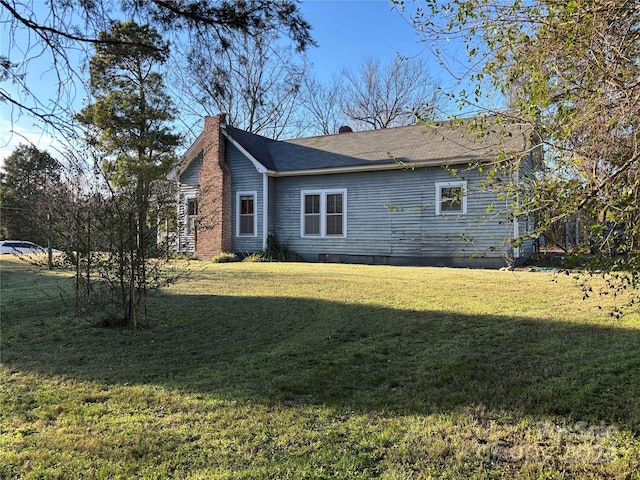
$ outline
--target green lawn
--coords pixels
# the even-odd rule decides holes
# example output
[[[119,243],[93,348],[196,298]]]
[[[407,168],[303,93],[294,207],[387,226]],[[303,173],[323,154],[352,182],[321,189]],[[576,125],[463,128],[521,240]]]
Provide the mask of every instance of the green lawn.
[[[541,273],[319,264],[192,264],[184,279],[150,298],[150,328],[138,331],[91,328],[89,320],[72,318],[73,302],[70,278],[4,258],[0,260],[2,332],[0,383],[0,479],[129,479],[324,478],[328,479],[493,478],[640,478],[640,321],[635,315],[612,321],[597,295],[585,301],[570,277]]]

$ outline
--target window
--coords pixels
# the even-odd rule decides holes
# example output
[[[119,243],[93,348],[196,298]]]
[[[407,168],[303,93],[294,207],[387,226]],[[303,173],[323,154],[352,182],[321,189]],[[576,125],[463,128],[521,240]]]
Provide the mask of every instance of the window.
[[[257,192],[238,192],[236,205],[237,211],[237,226],[236,230],[237,236],[256,236],[257,232],[257,217],[255,212]]]
[[[456,182],[446,182],[436,183],[436,215],[461,214],[466,214],[467,206],[467,196],[466,181],[458,181]]]
[[[346,237],[346,190],[328,190],[326,191],[302,191],[302,222],[301,235],[304,237],[325,237],[329,236],[338,237]]]
[[[187,200],[188,204],[188,208],[187,208],[189,217],[190,216],[196,216],[198,213],[198,204],[197,199],[194,198],[190,198]]]
[[[195,232],[197,225],[198,206],[198,202],[197,198],[187,198],[187,221],[186,223],[187,235],[195,234]]]

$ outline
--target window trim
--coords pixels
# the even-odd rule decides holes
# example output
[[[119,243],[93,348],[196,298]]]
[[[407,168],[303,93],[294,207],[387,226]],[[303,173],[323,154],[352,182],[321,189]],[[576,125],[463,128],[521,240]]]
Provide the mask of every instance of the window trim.
[[[347,238],[347,189],[310,189],[301,191],[301,215],[300,234],[301,238]],[[327,234],[327,195],[342,194],[342,234]],[[319,195],[320,199],[320,233],[316,235],[305,234],[305,199],[307,195]]]
[[[249,238],[257,237],[258,234],[257,229],[258,224],[257,205],[257,191],[237,191],[236,194],[236,237]],[[253,234],[240,233],[241,203],[241,197],[252,196],[254,204],[253,213]]]
[[[435,182],[435,214],[438,216],[445,216],[463,215],[467,214],[467,199],[468,193],[466,181],[449,181],[445,182]],[[461,211],[441,211],[442,197],[442,188],[462,188],[461,203]]]

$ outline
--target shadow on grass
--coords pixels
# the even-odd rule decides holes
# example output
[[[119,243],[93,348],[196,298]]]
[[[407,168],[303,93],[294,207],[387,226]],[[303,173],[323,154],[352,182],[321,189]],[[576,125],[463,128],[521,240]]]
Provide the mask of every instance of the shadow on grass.
[[[2,362],[10,369],[112,384],[153,384],[188,392],[215,395],[229,399],[270,403],[321,404],[356,410],[404,414],[440,412],[461,406],[480,405],[538,415],[562,415],[576,421],[619,423],[637,432],[640,428],[640,331],[584,325],[552,320],[460,315],[436,311],[420,311],[345,305],[340,303],[294,298],[201,296],[172,297],[164,294],[151,298],[152,329],[140,331],[93,329],[84,320],[54,319],[35,314],[38,305],[23,306],[21,318],[2,317]]]

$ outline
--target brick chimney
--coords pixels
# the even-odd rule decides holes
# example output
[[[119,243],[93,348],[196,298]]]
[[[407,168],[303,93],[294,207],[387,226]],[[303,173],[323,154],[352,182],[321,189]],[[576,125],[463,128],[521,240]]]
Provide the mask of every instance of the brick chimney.
[[[199,175],[198,226],[196,252],[197,258],[208,260],[213,256],[231,251],[231,240],[232,218],[231,177],[228,167],[225,162],[225,142],[220,128],[225,122],[224,113],[216,116],[206,116],[204,120],[203,147],[203,164]]]

